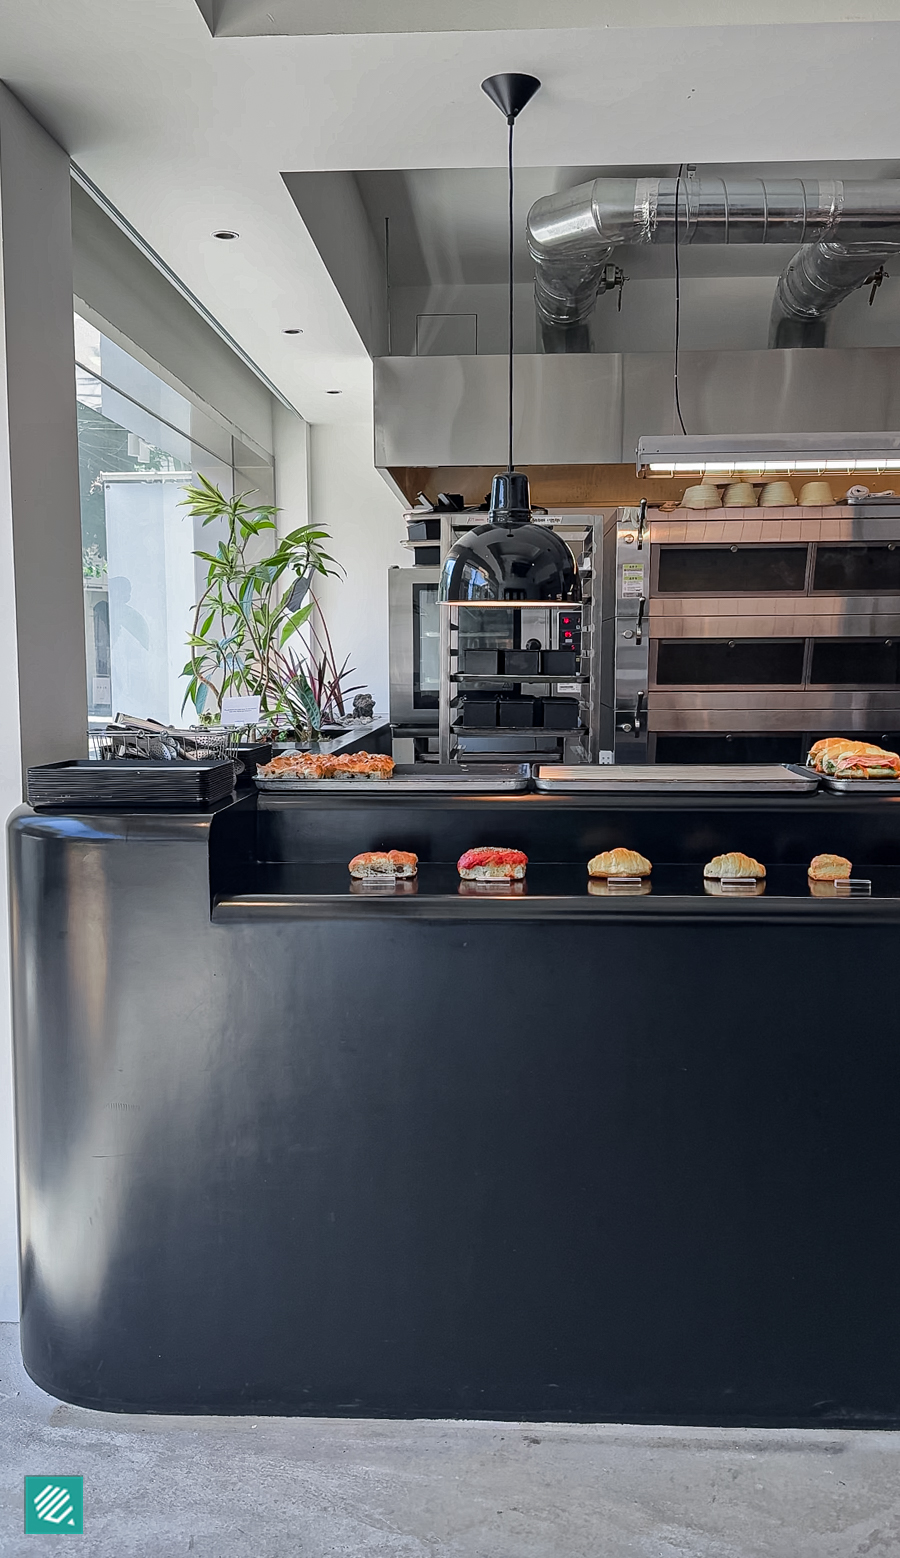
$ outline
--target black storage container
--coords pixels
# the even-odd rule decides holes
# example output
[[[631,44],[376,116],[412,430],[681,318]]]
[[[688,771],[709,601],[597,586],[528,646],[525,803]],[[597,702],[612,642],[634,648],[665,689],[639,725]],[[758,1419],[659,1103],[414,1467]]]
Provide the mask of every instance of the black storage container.
[[[579,706],[577,698],[559,697],[549,697],[541,700],[543,717],[542,721],[544,728],[559,730],[570,730],[576,728],[579,722]]]
[[[464,649],[460,651],[459,664],[459,671],[466,674],[475,675],[490,675],[494,676],[498,674],[498,651],[486,649]]]
[[[419,567],[434,566],[440,564],[440,545],[418,545],[413,548],[415,562],[414,566]]]
[[[538,700],[531,698],[504,697],[499,700],[498,707],[498,724],[503,727],[526,728],[531,727],[535,724]]]
[[[540,651],[540,669],[543,674],[565,677],[577,675],[577,657],[574,650],[562,649],[550,649]]]
[[[408,519],[407,524],[408,539],[412,542],[422,542],[426,541],[435,542],[440,542],[440,528],[441,522],[439,517],[419,519]]]
[[[498,701],[494,698],[481,698],[476,695],[465,697],[462,712],[462,723],[465,728],[495,728],[498,722]]]
[[[510,650],[501,651],[501,666],[502,674],[509,675],[526,676],[539,674],[541,666],[541,651],[524,649]]]

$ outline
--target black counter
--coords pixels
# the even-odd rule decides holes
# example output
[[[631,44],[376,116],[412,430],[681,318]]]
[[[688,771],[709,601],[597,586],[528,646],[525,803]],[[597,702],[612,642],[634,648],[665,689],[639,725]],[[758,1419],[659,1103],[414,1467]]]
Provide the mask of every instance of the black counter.
[[[16,1070],[25,1366],[56,1396],[109,1409],[900,1427],[897,1103],[900,1069],[893,975],[900,939],[900,813],[896,800],[852,797],[596,800],[543,796],[398,800],[316,796],[248,798],[206,814],[17,814],[11,822]],[[518,845],[531,856],[525,893],[462,895],[452,866],[458,853],[477,842]],[[416,893],[352,893],[345,864],[353,853],[380,845],[416,849],[422,861]],[[639,848],[655,862],[650,895],[625,899],[588,893],[586,858],[617,843]],[[702,890],[702,861],[730,847],[758,855],[769,869],[764,897],[713,899]],[[848,854],[873,894],[849,900],[811,898],[804,867],[822,850]]]

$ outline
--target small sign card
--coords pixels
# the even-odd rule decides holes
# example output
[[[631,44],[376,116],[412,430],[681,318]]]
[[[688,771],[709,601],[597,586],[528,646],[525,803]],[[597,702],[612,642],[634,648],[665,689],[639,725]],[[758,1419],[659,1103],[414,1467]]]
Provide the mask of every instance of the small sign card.
[[[260,718],[260,708],[261,700],[259,696],[252,697],[246,696],[225,696],[221,702],[221,722],[223,726],[232,727],[241,727],[257,724]]]

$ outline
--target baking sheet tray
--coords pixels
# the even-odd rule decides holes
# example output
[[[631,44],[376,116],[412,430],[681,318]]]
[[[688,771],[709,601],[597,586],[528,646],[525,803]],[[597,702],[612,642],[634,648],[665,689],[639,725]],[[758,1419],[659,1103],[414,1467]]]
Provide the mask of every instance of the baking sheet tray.
[[[539,791],[563,793],[712,793],[775,792],[801,794],[814,792],[821,776],[783,765],[769,764],[738,765],[666,764],[615,765],[541,766],[536,769],[536,786]]]
[[[414,764],[396,766],[392,777],[388,780],[275,778],[253,777],[258,790],[271,794],[291,794],[322,793],[363,795],[367,799],[414,793],[427,794],[464,791],[484,793],[489,792],[522,792],[530,787],[530,764],[502,765],[479,764],[475,766]]]
[[[790,765],[791,771],[799,775],[812,775],[831,793],[846,793],[880,795],[900,794],[900,779],[877,779],[837,778],[822,774],[803,765]]]

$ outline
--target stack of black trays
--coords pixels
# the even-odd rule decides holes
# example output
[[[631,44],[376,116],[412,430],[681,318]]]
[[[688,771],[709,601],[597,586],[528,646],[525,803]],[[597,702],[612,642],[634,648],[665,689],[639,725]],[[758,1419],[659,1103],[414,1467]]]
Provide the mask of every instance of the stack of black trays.
[[[235,764],[229,760],[188,761],[140,760],[104,761],[81,759],[29,768],[27,776],[27,800],[34,807],[150,806],[155,807],[210,805],[231,795],[235,781]]]

